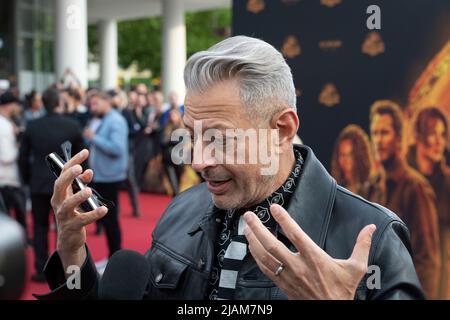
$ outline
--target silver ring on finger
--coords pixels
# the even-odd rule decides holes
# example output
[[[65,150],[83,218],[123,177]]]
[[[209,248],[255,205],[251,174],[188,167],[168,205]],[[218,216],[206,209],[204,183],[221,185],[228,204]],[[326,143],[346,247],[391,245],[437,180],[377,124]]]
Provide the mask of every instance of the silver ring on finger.
[[[276,275],[274,276],[279,276],[284,269],[284,265],[282,264],[281,263],[274,273]]]

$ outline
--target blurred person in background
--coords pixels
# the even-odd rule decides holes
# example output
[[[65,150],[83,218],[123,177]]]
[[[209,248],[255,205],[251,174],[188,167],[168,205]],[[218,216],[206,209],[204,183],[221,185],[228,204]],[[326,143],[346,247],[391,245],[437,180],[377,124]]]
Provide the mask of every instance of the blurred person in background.
[[[149,92],[148,92],[146,96],[147,100],[147,105],[149,108],[153,108],[154,104],[155,104],[153,91]]]
[[[125,92],[119,89],[112,89],[107,91],[108,94],[111,98],[111,104],[113,108],[120,112],[121,112],[126,109],[128,105],[128,101],[127,96]]]
[[[98,128],[101,123],[101,118],[96,114],[91,112],[91,96],[98,94],[98,90],[94,88],[89,88],[86,92],[86,98],[85,102],[90,114],[90,117],[85,127],[83,128],[87,128],[95,132]]]
[[[121,111],[125,110],[128,106],[129,104],[128,100],[128,96],[125,90],[119,89],[118,91],[118,95],[120,103],[119,107],[120,111]]]
[[[130,110],[126,96],[126,95],[122,90],[112,89],[107,92],[111,99],[111,104],[114,109],[122,113],[127,122],[128,126],[129,135],[128,144],[129,153],[128,160],[128,164],[127,177],[124,182],[124,185],[128,193],[130,201],[132,208],[132,214],[135,218],[141,216],[139,208],[139,203],[138,199],[139,187],[137,183],[134,166],[133,146],[133,137],[134,131],[133,126],[130,122],[130,112],[132,112],[132,106]]]
[[[95,131],[90,128],[84,129],[84,137],[88,141],[90,154],[89,161],[89,165],[95,173],[93,180],[93,187],[105,198],[113,202],[115,206],[109,209],[109,213],[100,220],[105,229],[109,251],[109,257],[121,248],[121,231],[118,218],[119,212],[119,190],[120,184],[127,178],[128,156],[128,126],[123,116],[111,106],[110,97],[106,92],[97,91],[90,94],[90,105],[91,113],[100,119],[100,123]]]
[[[149,102],[147,98],[148,96],[146,90],[141,89],[147,87],[138,85],[135,92],[136,96],[135,103],[131,105],[128,109],[123,112],[124,116],[127,121],[129,129],[131,147],[130,151],[133,153],[134,169],[137,183],[140,189],[143,184],[144,175],[149,161],[152,157],[154,146],[150,137],[151,130],[147,128],[151,107],[149,107]]]
[[[184,164],[174,164],[171,156],[173,147],[177,145],[180,141],[172,141],[171,137],[173,132],[177,129],[185,127],[183,122],[181,113],[178,108],[175,107],[169,111],[169,119],[162,132],[161,137],[161,146],[163,162],[163,166],[166,174],[168,178],[174,195],[178,194],[180,190],[180,182],[184,169]]]
[[[142,82],[135,84],[133,88],[133,90],[141,93],[148,93],[149,91],[149,89],[148,85]]]
[[[161,153],[160,145],[161,133],[163,129],[162,120],[164,104],[164,97],[161,91],[155,89],[152,93],[152,104],[150,107],[149,114],[147,120],[147,125],[144,131],[147,135],[148,134],[152,142],[152,154],[151,158],[155,157]]]
[[[63,91],[64,95],[66,110],[65,112],[67,116],[77,121],[83,129],[86,126],[90,118],[89,114],[88,109],[82,102],[82,96],[79,88],[68,88]]]
[[[164,111],[161,120],[161,126],[165,126],[169,120],[169,115],[171,111],[171,110],[176,109],[180,111],[181,115],[182,116],[184,112],[184,105],[180,103],[179,102],[178,94],[174,91],[169,92],[169,98],[168,96],[169,102],[163,107]]]
[[[444,152],[446,148],[448,133],[448,119],[444,113],[438,108],[434,107],[428,107],[420,110],[415,118],[414,129],[415,145],[411,146],[408,155],[408,161],[411,166],[422,174],[428,181],[431,185],[436,195],[436,204],[439,220],[439,231],[442,263],[440,281],[440,299],[450,299],[450,279],[449,275],[450,261],[450,199],[449,195],[450,189],[450,169],[446,166]]]
[[[169,99],[169,108],[171,109],[178,108],[178,109],[183,107],[183,105],[184,104],[180,103],[178,93],[174,91],[170,91],[168,99]]]
[[[6,213],[10,213],[10,211],[14,210],[16,218],[27,233],[26,212],[26,195],[21,185],[21,181],[19,173],[18,162],[19,152],[17,138],[18,130],[15,124],[13,123],[12,118],[20,109],[19,100],[11,92],[7,91],[0,96],[0,194],[2,198]]]
[[[147,94],[149,91],[147,85],[143,83],[138,83],[140,84],[137,84],[134,90],[139,94]]]
[[[45,109],[42,104],[42,98],[40,94],[40,93],[35,90],[32,90],[29,94],[25,95],[25,110],[23,116],[26,123],[34,119],[40,118],[40,117],[44,116],[46,112]]]
[[[64,73],[59,82],[57,85],[60,90],[64,88],[77,88],[81,87],[81,83],[79,79],[75,73],[69,68],[67,68],[64,72]]]
[[[164,97],[161,91],[157,90],[156,90],[151,93],[152,99],[152,104],[149,106],[151,107],[148,122],[148,126],[147,130],[149,134],[150,133],[156,130],[160,130],[161,128],[161,120],[164,110]]]
[[[128,127],[128,146],[129,152],[127,176],[125,183],[129,196],[133,211],[132,215],[135,217],[141,216],[139,205],[138,195],[140,187],[136,173],[136,162],[140,160],[134,155],[138,154],[140,158],[145,155],[141,152],[145,152],[145,136],[143,132],[146,122],[146,112],[144,112],[144,100],[140,100],[139,95],[133,90],[131,93],[136,97],[129,100],[135,103],[127,105],[129,106],[121,111],[127,123]],[[136,148],[143,149],[140,153],[136,153]]]
[[[135,104],[137,103],[138,95],[136,91],[134,90],[132,90],[128,92],[128,101],[127,108],[132,109]]]
[[[29,122],[26,129],[21,143],[20,150],[19,164],[21,173],[25,183],[29,186],[31,198],[33,224],[35,263],[35,272],[32,276],[32,281],[44,282],[46,277],[42,274],[48,255],[48,242],[49,216],[51,208],[50,200],[53,192],[54,176],[47,166],[44,158],[51,153],[60,151],[60,146],[63,142],[68,141],[72,142],[73,153],[75,153],[83,148],[82,130],[79,123],[63,115],[64,109],[61,93],[55,87],[45,90],[42,96],[43,103],[46,110],[46,115],[38,119]]]
[[[91,112],[91,96],[96,94],[99,91],[95,88],[88,88],[86,92],[86,104],[90,113],[90,119],[89,119],[87,124],[86,125],[83,129],[87,128],[88,129],[94,132],[96,132],[98,129],[101,123],[101,117]],[[95,235],[101,235],[103,232],[102,224],[100,220],[96,221],[96,228]],[[87,147],[88,143],[87,139],[85,139],[85,140],[85,144]],[[89,166],[89,163],[84,165]]]
[[[112,108],[120,112],[122,111],[122,104],[120,96],[119,97],[118,92],[116,89],[112,89],[107,91],[106,92],[110,99],[110,101]]]

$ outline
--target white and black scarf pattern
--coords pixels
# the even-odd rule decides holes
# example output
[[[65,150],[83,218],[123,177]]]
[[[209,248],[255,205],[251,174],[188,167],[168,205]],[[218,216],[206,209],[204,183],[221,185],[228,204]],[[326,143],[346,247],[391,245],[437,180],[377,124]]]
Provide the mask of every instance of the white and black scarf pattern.
[[[238,273],[248,252],[247,246],[248,246],[247,240],[244,234],[244,229],[246,225],[243,218],[243,214],[248,211],[253,211],[267,228],[273,232],[276,226],[276,221],[271,217],[269,207],[273,204],[278,204],[286,208],[292,195],[296,188],[298,179],[303,165],[303,158],[299,151],[294,150],[296,158],[296,163],[287,180],[273,193],[258,205],[248,208],[221,210],[223,214],[223,219],[222,228],[217,237],[215,256],[209,282],[208,299],[213,300],[234,299],[234,296]]]

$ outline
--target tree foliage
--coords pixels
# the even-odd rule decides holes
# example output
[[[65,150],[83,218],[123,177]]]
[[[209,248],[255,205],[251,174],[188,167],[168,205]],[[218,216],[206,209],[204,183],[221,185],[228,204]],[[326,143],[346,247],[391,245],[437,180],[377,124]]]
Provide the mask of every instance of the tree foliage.
[[[129,21],[123,21],[118,23],[118,45],[119,65],[123,68],[127,68],[134,62],[136,62],[139,70],[150,69],[156,77],[160,76],[161,72],[162,28],[162,21],[161,17],[153,17],[149,18]],[[197,51],[205,49],[228,36],[231,23],[231,9],[217,9],[207,11],[188,13],[185,15],[187,39],[187,53],[188,57]],[[95,26],[90,26],[88,31],[89,45],[89,49],[94,60],[98,60],[98,46],[97,31]]]

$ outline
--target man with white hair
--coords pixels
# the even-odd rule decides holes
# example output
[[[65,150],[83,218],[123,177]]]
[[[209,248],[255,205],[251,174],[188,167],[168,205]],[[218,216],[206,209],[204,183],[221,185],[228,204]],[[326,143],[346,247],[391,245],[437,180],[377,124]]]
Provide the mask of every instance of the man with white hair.
[[[300,123],[296,111],[296,97],[291,71],[280,53],[266,42],[248,37],[238,36],[229,38],[204,51],[196,53],[188,60],[184,74],[186,86],[185,111],[183,120],[193,144],[193,167],[207,181],[178,195],[169,205],[153,232],[153,243],[146,256],[150,266],[150,278],[144,298],[153,299],[422,299],[423,295],[411,257],[408,231],[403,222],[389,210],[369,202],[338,186],[308,146],[292,144]],[[82,171],[80,164],[88,158],[88,151],[83,151],[75,156],[65,167],[55,186],[52,202],[59,227],[57,250],[47,264],[46,272],[52,292],[41,298],[98,298],[98,279],[90,252],[85,244],[85,226],[103,217],[108,211],[103,207],[87,213],[79,213],[76,208],[91,195],[90,189],[71,195],[67,191],[76,176],[88,183],[92,178],[92,170]],[[81,267],[82,286],[81,290],[67,290],[64,271],[72,264]],[[266,150],[272,157],[267,162],[260,150]]]

